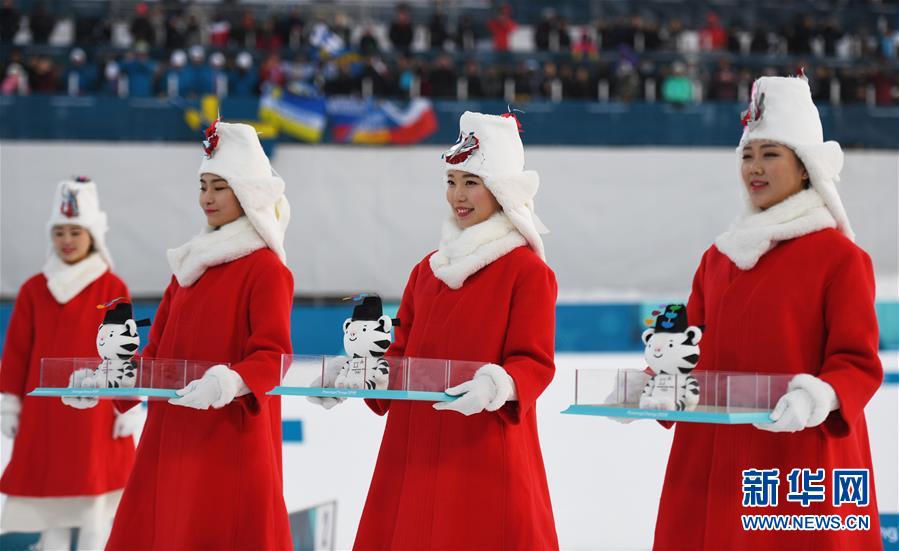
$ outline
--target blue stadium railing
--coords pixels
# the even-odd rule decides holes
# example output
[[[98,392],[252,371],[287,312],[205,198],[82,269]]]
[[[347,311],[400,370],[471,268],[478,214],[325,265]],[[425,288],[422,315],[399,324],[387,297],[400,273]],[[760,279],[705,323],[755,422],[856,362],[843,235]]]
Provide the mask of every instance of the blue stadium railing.
[[[735,146],[742,130],[738,117],[746,105],[739,103],[710,102],[680,106],[663,103],[628,103],[570,100],[557,103],[543,101],[514,105],[523,110],[524,140],[527,145],[611,146]],[[0,96],[0,140],[18,140],[196,141],[198,134],[185,123],[184,111],[197,105],[196,101],[149,98],[127,99],[113,97],[19,96]],[[899,107],[879,107],[864,105],[820,105],[825,137],[839,141],[845,148],[899,149]],[[496,100],[471,100],[467,101],[434,101],[439,130],[423,143],[444,144],[455,142],[459,115],[466,109],[500,114],[507,111],[508,103]],[[224,98],[219,109],[224,119],[251,120],[257,118],[258,98]]]

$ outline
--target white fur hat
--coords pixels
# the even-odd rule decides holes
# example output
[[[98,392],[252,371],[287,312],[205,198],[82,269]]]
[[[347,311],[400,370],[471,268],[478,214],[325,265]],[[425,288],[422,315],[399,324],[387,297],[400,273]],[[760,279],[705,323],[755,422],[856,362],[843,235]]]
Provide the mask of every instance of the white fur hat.
[[[56,225],[76,225],[85,228],[91,235],[94,248],[109,267],[113,267],[112,259],[105,242],[105,237],[108,227],[107,214],[100,209],[97,188],[94,182],[86,177],[78,177],[73,179],[59,182],[56,193],[53,200],[51,213],[47,225],[48,232]]]
[[[843,152],[838,142],[823,140],[823,131],[818,111],[813,102],[807,79],[802,75],[797,77],[760,77],[753,85],[749,108],[743,115],[744,131],[737,149],[738,159],[744,145],[752,140],[770,140],[790,147],[805,166],[812,186],[821,196],[837,223],[838,229],[852,241],[854,234],[836,187],[843,164]]]
[[[284,248],[284,237],[290,217],[290,206],[284,194],[285,182],[273,169],[261,146],[256,130],[250,125],[216,121],[207,129],[204,143],[206,155],[199,168],[198,174],[211,173],[225,179],[233,190],[251,224],[266,243],[286,265],[286,254]]]
[[[539,175],[533,170],[524,171],[524,153],[517,120],[513,115],[497,116],[465,111],[460,119],[460,136],[455,145],[443,154],[446,170],[459,170],[479,176],[496,199],[509,219],[539,257],[545,260],[544,246],[540,234],[549,233],[535,213],[534,199],[539,187]]]

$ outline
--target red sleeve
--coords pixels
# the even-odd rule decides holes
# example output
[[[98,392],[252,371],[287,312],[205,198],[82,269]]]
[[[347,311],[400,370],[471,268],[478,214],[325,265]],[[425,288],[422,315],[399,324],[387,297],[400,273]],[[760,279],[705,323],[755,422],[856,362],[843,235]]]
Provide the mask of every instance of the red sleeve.
[[[14,394],[20,398],[30,391],[26,387],[30,362],[34,341],[34,304],[27,282],[20,290],[15,302],[11,316],[6,336],[0,369],[0,392]]]
[[[259,269],[251,290],[249,311],[250,334],[246,347],[246,355],[241,361],[231,366],[242,378],[252,394],[239,398],[251,414],[258,414],[268,397],[267,393],[280,383],[282,354],[292,354],[290,335],[290,317],[292,306],[294,285],[292,273],[287,267],[279,263],[276,267]]]
[[[543,265],[543,269],[531,269],[520,278],[513,292],[509,318],[509,325],[504,345],[502,366],[515,381],[517,400],[508,403],[497,412],[506,422],[518,424],[535,405],[536,401],[551,381],[555,373],[554,357],[555,309],[557,294],[557,284],[554,273],[548,266]]]
[[[401,324],[394,329],[394,341],[389,347],[384,356],[391,357],[401,357],[405,355],[405,350],[413,322],[414,312],[413,295],[421,263],[418,263],[413,269],[408,279],[398,310],[397,317]],[[390,400],[378,399],[365,399],[366,404],[378,415],[386,414],[390,405]]]
[[[870,258],[863,250],[855,248],[851,257],[838,262],[825,291],[824,320],[826,335],[824,362],[818,376],[833,387],[839,399],[840,408],[830,414],[823,426],[825,433],[834,437],[844,437],[850,435],[858,420],[862,417],[864,408],[881,384],[883,377],[883,372],[878,352],[879,335],[875,307],[875,290],[873,270]]]
[[[170,308],[171,299],[178,285],[174,276],[173,276],[151,321],[150,329],[146,345],[135,357],[137,359],[144,359],[151,360],[155,357],[158,346],[164,331]],[[120,412],[124,412],[140,403],[138,400],[113,400],[114,407]]]

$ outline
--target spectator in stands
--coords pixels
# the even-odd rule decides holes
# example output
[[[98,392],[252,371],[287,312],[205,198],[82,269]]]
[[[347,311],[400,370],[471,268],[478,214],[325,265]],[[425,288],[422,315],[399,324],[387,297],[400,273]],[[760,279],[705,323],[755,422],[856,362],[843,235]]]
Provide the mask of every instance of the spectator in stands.
[[[15,37],[19,30],[21,22],[21,16],[16,8],[13,0],[3,0],[0,10],[0,44],[7,45],[12,44]]]
[[[672,67],[672,71],[664,80],[662,86],[662,99],[667,102],[677,105],[682,105],[693,101],[693,84],[686,74],[686,66],[681,62],[675,62]]]
[[[470,15],[466,14],[461,17],[457,25],[455,36],[455,41],[457,50],[462,51],[467,51],[475,49],[479,37],[478,32],[473,19]]]
[[[396,80],[395,88],[399,91],[400,95],[406,97],[410,97],[416,74],[414,67],[409,59],[401,56],[397,59]]]
[[[276,30],[276,21],[274,17],[270,17],[264,20],[256,35],[256,47],[258,50],[271,51],[280,51],[285,45],[282,41],[281,37]]]
[[[617,101],[630,102],[640,98],[640,76],[632,60],[625,56],[622,56],[615,68],[613,93]]]
[[[466,63],[464,71],[464,75],[467,82],[467,89],[468,97],[473,99],[482,98],[484,97],[484,93],[482,81],[480,64],[476,61],[470,58]]]
[[[148,7],[146,3],[140,2],[135,7],[135,17],[132,21],[130,27],[131,36],[134,43],[155,44],[155,30],[148,16]]]
[[[163,85],[165,94],[170,97],[178,96],[185,97],[187,96],[191,88],[190,76],[187,71],[187,54],[182,50],[175,50],[170,57],[169,68],[165,75]]]
[[[558,33],[557,31],[558,49],[559,52],[570,52],[572,47],[572,42],[571,31],[568,19],[564,17],[560,17],[558,21]]]
[[[537,51],[550,51],[551,34],[556,31],[556,14],[554,8],[548,7],[543,10],[539,21],[535,27],[534,32],[534,44]]]
[[[726,59],[721,59],[716,70],[713,74],[709,83],[708,99],[718,101],[737,101],[738,97],[738,86],[739,82],[737,73],[733,69],[730,62]]]
[[[897,88],[897,82],[896,71],[888,65],[886,61],[881,61],[877,67],[872,72],[870,79],[870,83],[874,89],[874,100],[876,105],[881,106],[888,106],[895,105],[899,99],[899,88]]]
[[[189,52],[190,64],[186,67],[184,72],[185,84],[181,91],[186,91],[186,97],[197,97],[215,93],[215,86],[212,68],[206,64],[205,53],[202,46],[197,45],[190,48]]]
[[[216,48],[225,48],[228,46],[230,39],[231,24],[224,12],[222,10],[218,10],[213,17],[209,29],[209,45]]]
[[[29,87],[32,93],[41,94],[53,94],[57,92],[59,88],[59,76],[57,68],[55,64],[51,58],[46,56],[38,56],[30,60],[29,67]]]
[[[227,96],[229,92],[228,87],[228,79],[226,67],[226,60],[225,55],[221,52],[213,52],[209,57],[209,66],[212,88],[212,93],[219,97]]]
[[[28,95],[30,92],[28,84],[28,76],[23,66],[17,62],[11,62],[6,68],[6,73],[0,85],[0,93],[6,96],[13,95]]]
[[[595,62],[599,57],[599,52],[596,44],[589,32],[586,28],[582,30],[578,39],[574,44],[571,49],[573,57],[578,60],[587,59]]]
[[[370,56],[377,55],[380,51],[379,43],[372,26],[367,24],[363,29],[359,39],[358,46],[359,53],[364,56]]]
[[[333,23],[330,26],[331,31],[335,34],[340,37],[344,44],[352,44],[351,38],[352,32],[351,22],[348,16],[344,12],[340,11],[335,14]]]
[[[299,8],[294,7],[287,16],[280,19],[276,26],[282,44],[291,49],[297,49],[304,45],[305,20],[301,14]],[[336,23],[332,30],[343,37],[342,30]],[[348,35],[344,39],[347,44]]]
[[[556,63],[551,62],[543,63],[542,70],[542,74],[538,89],[539,95],[545,98],[552,98],[553,96],[554,87],[559,80]]]
[[[445,15],[439,11],[435,11],[432,16],[428,26],[429,34],[429,43],[431,50],[441,51],[445,49],[446,43],[450,37],[447,20]]]
[[[170,12],[165,22],[165,47],[169,50],[175,50],[185,48],[187,45],[188,23],[184,15],[178,12]]]
[[[808,79],[814,102],[818,104],[829,103],[837,99],[832,96],[831,90],[834,78],[834,70],[824,65],[819,65],[815,67],[813,78]]]
[[[56,18],[47,8],[43,2],[38,2],[29,16],[29,27],[31,34],[33,44],[41,45],[48,44],[51,35],[56,25]]]
[[[231,25],[231,43],[239,48],[254,48],[256,44],[256,23],[254,13],[250,10],[245,10],[240,18],[239,23]]]
[[[120,69],[128,78],[128,94],[132,97],[151,97],[154,95],[155,83],[158,68],[156,62],[149,58],[148,47],[146,43],[139,42],[133,52],[128,53],[120,65]]]
[[[106,62],[103,68],[103,80],[100,88],[101,94],[113,96],[120,96],[122,77],[119,64],[114,58],[109,58]]]
[[[253,57],[249,52],[243,51],[236,56],[234,69],[229,76],[229,94],[235,96],[253,96],[258,94],[258,79],[257,75],[253,69]]]
[[[717,14],[711,12],[706,15],[706,25],[701,30],[699,34],[700,42],[700,46],[703,51],[718,51],[727,48],[727,35],[724,28],[721,24],[720,20]]]
[[[394,50],[400,51],[404,56],[410,53],[414,36],[414,32],[408,7],[404,4],[399,4],[396,9],[395,17],[389,28],[389,39]]]
[[[596,100],[597,85],[593,80],[587,67],[582,65],[575,70],[574,78],[567,91],[566,98],[572,99],[589,100]]]
[[[498,10],[496,16],[490,19],[487,24],[488,29],[492,36],[494,50],[498,52],[505,52],[509,50],[509,41],[511,35],[518,26],[512,16],[512,7],[508,4],[503,4]]]
[[[452,58],[446,55],[441,55],[436,61],[434,66],[429,73],[427,81],[429,91],[428,95],[432,97],[443,98],[455,98],[457,90],[457,76]]]
[[[286,82],[286,76],[282,66],[281,59],[278,54],[272,53],[264,60],[260,68],[259,75],[260,85],[261,91],[265,91],[268,87],[283,87]]]
[[[66,71],[64,84],[68,95],[76,96],[93,94],[97,91],[98,81],[98,70],[96,66],[87,62],[87,57],[85,51],[80,48],[75,48],[70,52],[69,59],[70,65]]]

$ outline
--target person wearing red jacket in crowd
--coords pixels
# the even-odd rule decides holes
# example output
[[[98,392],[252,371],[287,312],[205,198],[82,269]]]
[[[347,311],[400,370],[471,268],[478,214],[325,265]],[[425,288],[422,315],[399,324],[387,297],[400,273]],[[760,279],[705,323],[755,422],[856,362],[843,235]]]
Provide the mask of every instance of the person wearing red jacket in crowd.
[[[512,9],[509,4],[505,4],[500,7],[496,16],[487,21],[487,26],[492,36],[493,42],[494,50],[498,52],[505,52],[509,50],[509,38],[518,26],[512,15]]]
[[[97,357],[96,334],[105,314],[96,306],[129,294],[127,287],[111,270],[112,261],[106,245],[107,215],[100,208],[96,184],[85,177],[59,183],[47,227],[52,245],[42,272],[27,280],[17,295],[6,337],[0,371],[0,424],[4,436],[14,440],[11,458],[0,480],[0,491],[7,496],[0,520],[3,532],[41,532],[40,549],[69,549],[73,528],[79,528],[78,549],[102,548],[134,460],[134,435],[144,418],[139,408],[125,414],[116,414],[111,402],[102,402],[90,411],[79,411],[66,407],[57,399],[27,396],[40,384],[42,357]]]
[[[791,374],[786,392],[776,403],[769,422],[753,426],[677,423],[658,511],[654,549],[762,550],[811,549],[881,549],[882,545],[864,407],[881,384],[883,373],[879,357],[873,269],[869,256],[854,243],[854,235],[836,187],[844,157],[838,142],[824,142],[821,122],[805,76],[787,78],[765,77],[756,80],[743,121],[746,125],[737,150],[747,210],[706,251],[696,272],[688,305],[688,318],[691,325],[705,325],[698,370]],[[743,525],[743,515],[869,515],[870,527],[860,530],[746,530]],[[843,469],[864,471],[852,492],[840,484]],[[764,477],[778,483],[767,496],[752,489]]]
[[[457,399],[435,404],[413,401],[370,400],[368,404],[377,414],[387,414],[386,427],[355,542],[357,550],[406,549],[558,549],[558,543],[537,429],[535,402],[553,378],[556,284],[554,272],[546,265],[541,234],[547,231],[534,212],[534,198],[540,182],[536,171],[524,171],[524,154],[516,117],[465,112],[460,119],[460,141],[444,154],[447,201],[453,214],[444,222],[439,248],[413,268],[401,300],[396,338],[385,355],[486,362],[470,380],[446,391]]]
[[[294,278],[285,264],[284,237],[290,214],[283,180],[274,172],[253,127],[216,121],[206,132],[205,157],[199,169],[200,203],[208,223],[201,233],[167,255],[174,274],[157,311],[143,356],[147,358],[172,358],[216,363],[177,393],[179,397],[166,401],[151,401],[134,468],[117,512],[107,549],[128,551],[154,549],[292,550],[282,484],[280,400],[266,393],[279,384],[281,354],[291,354],[290,325]]]

